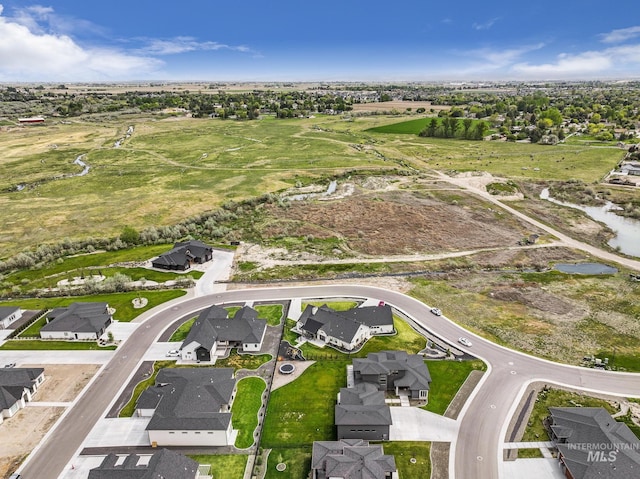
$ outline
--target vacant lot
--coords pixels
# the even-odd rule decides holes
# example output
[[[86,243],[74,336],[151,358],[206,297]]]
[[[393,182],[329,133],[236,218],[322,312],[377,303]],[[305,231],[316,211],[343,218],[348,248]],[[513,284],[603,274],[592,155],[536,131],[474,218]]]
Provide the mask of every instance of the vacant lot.
[[[75,365],[29,365],[24,367],[44,367],[46,379],[34,398],[33,402],[36,406],[30,406],[21,410],[14,416],[6,420],[0,428],[0,477],[6,477],[17,468],[24,459],[39,442],[64,411],[64,407],[37,406],[38,402],[70,402],[74,399],[98,370],[99,365]]]

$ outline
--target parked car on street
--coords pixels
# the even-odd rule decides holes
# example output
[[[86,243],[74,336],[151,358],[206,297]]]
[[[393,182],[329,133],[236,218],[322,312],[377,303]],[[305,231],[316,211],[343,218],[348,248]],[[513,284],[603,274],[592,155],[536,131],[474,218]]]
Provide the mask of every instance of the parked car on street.
[[[13,363],[9,363],[4,365],[4,368],[12,368],[16,366],[16,364],[14,361]]]
[[[180,351],[178,350],[171,350],[167,352],[166,356],[169,357],[176,357],[180,356]]]
[[[441,316],[442,315],[442,311],[440,309],[433,307],[435,308],[431,308],[431,313],[437,316]]]
[[[465,337],[460,337],[458,340],[459,343],[467,347],[471,347],[472,345],[471,341]]]

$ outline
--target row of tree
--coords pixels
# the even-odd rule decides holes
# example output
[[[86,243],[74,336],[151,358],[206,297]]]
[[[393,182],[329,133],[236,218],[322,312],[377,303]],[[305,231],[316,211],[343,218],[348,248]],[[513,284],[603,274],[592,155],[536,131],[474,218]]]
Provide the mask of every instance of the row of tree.
[[[468,118],[461,119],[449,116],[444,117],[432,118],[428,121],[427,126],[418,135],[422,137],[451,138],[456,138],[472,140],[482,140],[490,128],[485,121],[479,121]]]

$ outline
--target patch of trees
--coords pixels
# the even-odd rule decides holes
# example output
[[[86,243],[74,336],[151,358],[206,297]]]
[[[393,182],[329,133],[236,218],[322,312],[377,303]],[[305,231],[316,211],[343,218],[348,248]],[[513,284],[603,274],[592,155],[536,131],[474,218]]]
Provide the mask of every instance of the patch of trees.
[[[427,126],[418,135],[422,137],[449,138],[453,138],[473,140],[479,140],[483,139],[489,129],[488,124],[484,121],[479,121],[468,118],[461,119],[456,117],[445,116],[432,118],[428,121]]]

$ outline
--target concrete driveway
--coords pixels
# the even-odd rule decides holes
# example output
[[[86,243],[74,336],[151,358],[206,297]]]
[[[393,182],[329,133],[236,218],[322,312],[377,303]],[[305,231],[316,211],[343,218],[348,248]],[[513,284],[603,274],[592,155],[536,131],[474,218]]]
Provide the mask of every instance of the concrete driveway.
[[[132,418],[103,418],[99,420],[89,434],[82,446],[87,448],[94,447],[110,447],[143,446],[149,446],[149,439],[148,434],[145,429],[151,418],[130,417]]]
[[[217,283],[217,281],[225,281],[229,279],[235,251],[226,251],[214,249],[212,254],[213,256],[213,261],[197,266],[205,266],[206,268],[202,277],[197,280],[194,293],[196,297],[202,296],[218,292],[226,291],[227,284],[223,283]]]
[[[459,426],[456,421],[415,407],[391,407],[390,410],[393,423],[390,427],[390,441],[422,441],[451,442],[456,440]]]
[[[501,477],[524,479],[565,479],[557,459],[536,458],[532,459],[518,459],[514,461],[504,461]]]

